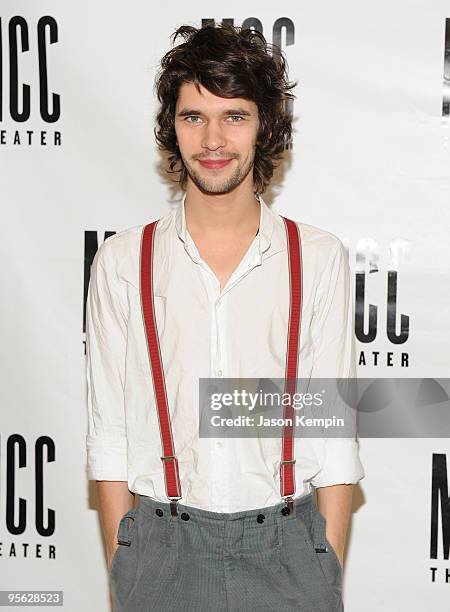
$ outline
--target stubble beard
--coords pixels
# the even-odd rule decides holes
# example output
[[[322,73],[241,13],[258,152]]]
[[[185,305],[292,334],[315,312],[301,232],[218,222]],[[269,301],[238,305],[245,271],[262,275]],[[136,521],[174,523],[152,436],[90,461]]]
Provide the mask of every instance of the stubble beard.
[[[254,161],[254,153],[243,166],[238,166],[232,175],[220,180],[219,178],[212,179],[208,179],[201,175],[182,157],[187,173],[196,186],[202,191],[207,194],[224,194],[229,193],[241,184],[253,167]]]

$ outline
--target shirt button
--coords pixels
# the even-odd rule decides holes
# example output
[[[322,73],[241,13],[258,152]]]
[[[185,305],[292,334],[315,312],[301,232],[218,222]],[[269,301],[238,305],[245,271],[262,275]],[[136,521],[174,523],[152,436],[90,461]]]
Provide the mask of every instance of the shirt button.
[[[222,370],[218,370],[217,374],[218,374],[219,377],[222,376],[223,372]]]
[[[222,443],[220,442],[216,442],[215,444],[216,448],[222,448]]]

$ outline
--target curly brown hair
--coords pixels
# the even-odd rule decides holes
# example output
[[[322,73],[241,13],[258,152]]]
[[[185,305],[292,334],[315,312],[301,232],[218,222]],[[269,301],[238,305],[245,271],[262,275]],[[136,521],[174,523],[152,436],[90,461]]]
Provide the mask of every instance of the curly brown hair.
[[[259,124],[253,170],[254,191],[258,194],[263,193],[273,175],[276,160],[280,159],[292,136],[292,118],[287,102],[296,96],[290,92],[298,83],[289,81],[287,75],[287,62],[281,49],[277,45],[267,43],[265,37],[258,31],[226,24],[212,24],[200,28],[184,25],[178,28],[171,36],[173,44],[179,36],[185,41],[171,49],[163,56],[155,82],[155,88],[160,107],[156,117],[155,136],[159,149],[169,152],[169,173],[180,172],[179,184],[185,190],[188,174],[180,155],[175,130],[175,109],[180,86],[186,82],[194,83],[200,92],[200,84],[214,95],[226,98],[241,97],[252,101],[258,106]],[[180,168],[175,168],[180,161]]]

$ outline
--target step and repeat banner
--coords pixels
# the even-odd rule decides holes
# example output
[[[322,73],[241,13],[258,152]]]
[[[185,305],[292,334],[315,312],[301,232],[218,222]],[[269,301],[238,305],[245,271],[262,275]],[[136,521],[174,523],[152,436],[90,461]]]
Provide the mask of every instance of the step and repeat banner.
[[[287,0],[275,3],[230,1],[221,7],[210,3],[89,1],[3,1],[0,5],[0,157],[2,220],[1,376],[0,485],[0,590],[61,591],[63,608],[68,611],[107,612],[111,604],[94,484],[86,479],[85,303],[92,259],[99,245],[112,233],[159,218],[179,202],[182,194],[169,183],[153,135],[156,106],[153,84],[160,57],[171,47],[170,36],[181,24],[200,26],[212,20],[257,28],[286,53],[291,80],[299,80],[292,109],[295,118],[293,142],[263,199],[279,213],[337,234],[348,249],[354,294],[358,377],[447,378],[450,373],[450,1],[403,0],[372,3],[356,0],[312,2]],[[450,441],[445,437],[422,438],[419,433],[413,438],[360,438],[361,458],[367,474],[356,489],[344,580],[344,595],[347,612],[444,612],[450,608]]]

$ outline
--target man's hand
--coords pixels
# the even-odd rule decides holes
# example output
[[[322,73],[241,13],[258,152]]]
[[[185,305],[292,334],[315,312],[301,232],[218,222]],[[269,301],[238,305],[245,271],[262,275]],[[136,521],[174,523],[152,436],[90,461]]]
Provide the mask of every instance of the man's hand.
[[[340,484],[331,486],[317,488],[317,503],[319,511],[326,519],[326,537],[333,548],[337,556],[342,569],[344,565],[344,552],[348,527],[350,520],[354,484]]]
[[[97,481],[97,489],[99,504],[100,521],[105,542],[107,565],[109,571],[113,558],[118,546],[117,539],[117,535],[120,521],[124,514],[134,506],[134,495],[129,491],[127,482],[123,481]]]
[[[119,545],[116,542],[116,545],[112,548],[110,548],[107,552],[107,566],[109,572],[111,569],[111,567],[112,561]]]
[[[342,569],[343,569],[344,563],[344,547],[339,547],[338,543],[333,541],[332,537],[327,537],[327,538],[334,550],[338,559]]]

